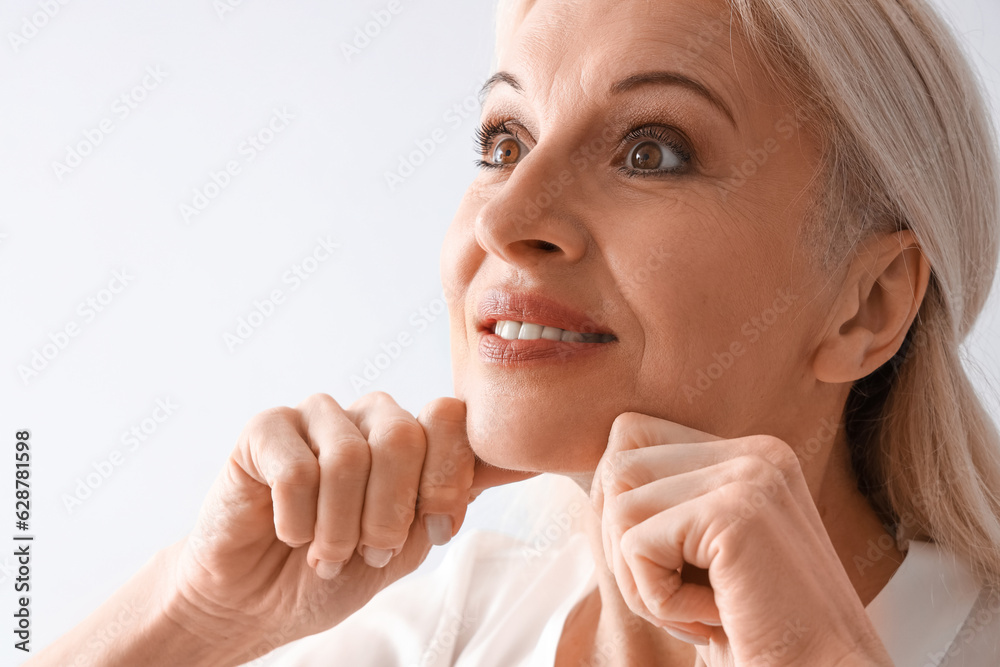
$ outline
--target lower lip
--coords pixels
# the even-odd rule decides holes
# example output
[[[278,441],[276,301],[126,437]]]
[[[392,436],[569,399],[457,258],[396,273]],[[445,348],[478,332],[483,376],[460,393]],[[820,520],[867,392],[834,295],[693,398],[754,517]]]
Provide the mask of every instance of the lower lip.
[[[542,339],[524,340],[520,339],[508,340],[492,332],[480,331],[479,350],[480,359],[486,363],[502,365],[531,363],[564,362],[588,357],[611,348],[616,341],[601,343],[579,343]]]

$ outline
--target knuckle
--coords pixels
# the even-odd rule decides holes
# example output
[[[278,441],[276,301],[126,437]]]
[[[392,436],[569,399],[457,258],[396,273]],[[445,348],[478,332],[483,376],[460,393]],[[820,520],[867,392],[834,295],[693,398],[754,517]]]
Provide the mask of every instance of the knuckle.
[[[609,449],[617,450],[623,446],[627,440],[627,435],[637,426],[642,415],[636,412],[625,412],[618,415],[613,421],[609,435]]]
[[[261,411],[254,415],[247,423],[244,430],[249,434],[259,436],[266,436],[272,433],[280,427],[289,424],[296,425],[300,414],[295,409],[285,406],[278,406]]]
[[[763,497],[760,487],[752,482],[741,479],[721,487],[718,491],[721,502],[728,509],[735,511],[744,506],[748,501],[752,507],[755,501]]]
[[[464,402],[456,398],[450,397],[440,397],[430,401],[422,407],[420,414],[420,422],[433,423],[464,422],[466,414],[466,406]]]
[[[801,462],[793,449],[785,443],[780,449],[779,456],[774,462],[777,468],[787,475],[802,471]]]
[[[332,408],[341,409],[339,404],[331,395],[324,393],[315,393],[310,395],[302,401],[300,408],[310,411],[315,411],[319,409],[327,409]]]
[[[318,485],[319,479],[319,465],[315,458],[298,458],[284,462],[277,472],[276,482],[290,486],[314,486]]]
[[[768,475],[773,468],[768,460],[758,455],[751,454],[738,457],[734,463],[737,472],[737,476],[740,481],[748,481],[761,479]]]
[[[350,411],[359,411],[363,412],[371,409],[377,406],[382,406],[388,403],[395,404],[395,400],[386,392],[381,390],[376,390],[363,395],[348,406]]]
[[[360,470],[366,471],[370,469],[371,463],[371,453],[367,442],[358,434],[344,433],[320,448],[319,459],[321,467],[331,467],[339,469]]]
[[[790,465],[798,466],[798,460],[790,446],[781,439],[775,436],[767,434],[761,434],[754,437],[754,448],[775,465],[784,469]]]
[[[369,404],[381,406],[390,405],[396,405],[396,402],[390,394],[381,390],[377,390],[368,393],[366,396]]]
[[[372,446],[381,446],[394,452],[417,454],[422,457],[426,448],[425,435],[423,430],[414,418],[398,417],[379,422],[372,431],[370,437]]]

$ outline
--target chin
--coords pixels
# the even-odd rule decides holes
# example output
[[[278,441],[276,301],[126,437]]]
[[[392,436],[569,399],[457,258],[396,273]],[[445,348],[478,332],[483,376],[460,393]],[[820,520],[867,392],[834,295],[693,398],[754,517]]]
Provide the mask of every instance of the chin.
[[[556,402],[538,400],[521,396],[497,396],[476,394],[464,398],[467,405],[467,426],[470,446],[479,458],[488,463],[505,469],[538,472],[571,473],[593,472],[606,448],[608,436],[614,416],[610,415],[605,418],[595,406],[564,401],[565,410],[559,410]]]

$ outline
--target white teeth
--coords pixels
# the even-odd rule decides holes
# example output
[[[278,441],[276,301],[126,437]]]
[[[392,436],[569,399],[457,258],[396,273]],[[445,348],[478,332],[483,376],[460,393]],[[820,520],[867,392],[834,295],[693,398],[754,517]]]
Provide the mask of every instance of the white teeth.
[[[561,340],[563,330],[553,327],[545,326],[541,333],[541,338],[551,340]]]
[[[610,342],[616,338],[611,334],[579,333],[533,323],[510,321],[497,321],[494,328],[494,333],[507,340],[530,340],[545,339],[554,341],[577,342]]]
[[[522,323],[514,321],[503,321],[498,323],[499,330],[496,333],[503,338],[509,340],[513,340],[518,338],[520,328]]]
[[[534,340],[540,338],[544,327],[541,325],[526,322],[522,323],[518,334],[518,338],[524,340]]]

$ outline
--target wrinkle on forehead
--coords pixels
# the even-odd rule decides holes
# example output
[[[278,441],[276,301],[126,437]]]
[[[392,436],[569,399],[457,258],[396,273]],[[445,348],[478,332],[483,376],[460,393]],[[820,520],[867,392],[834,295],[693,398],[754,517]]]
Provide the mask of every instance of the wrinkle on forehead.
[[[700,80],[725,98],[737,116],[745,116],[747,108],[739,87],[751,77],[752,69],[738,64],[745,61],[746,50],[737,31],[730,30],[730,3],[721,0],[541,0],[534,4],[521,23],[515,26],[499,68],[522,72],[527,95],[544,104],[554,92],[595,100],[604,100],[609,87],[614,82],[644,69],[668,69]],[[756,97],[770,99],[758,93]]]

